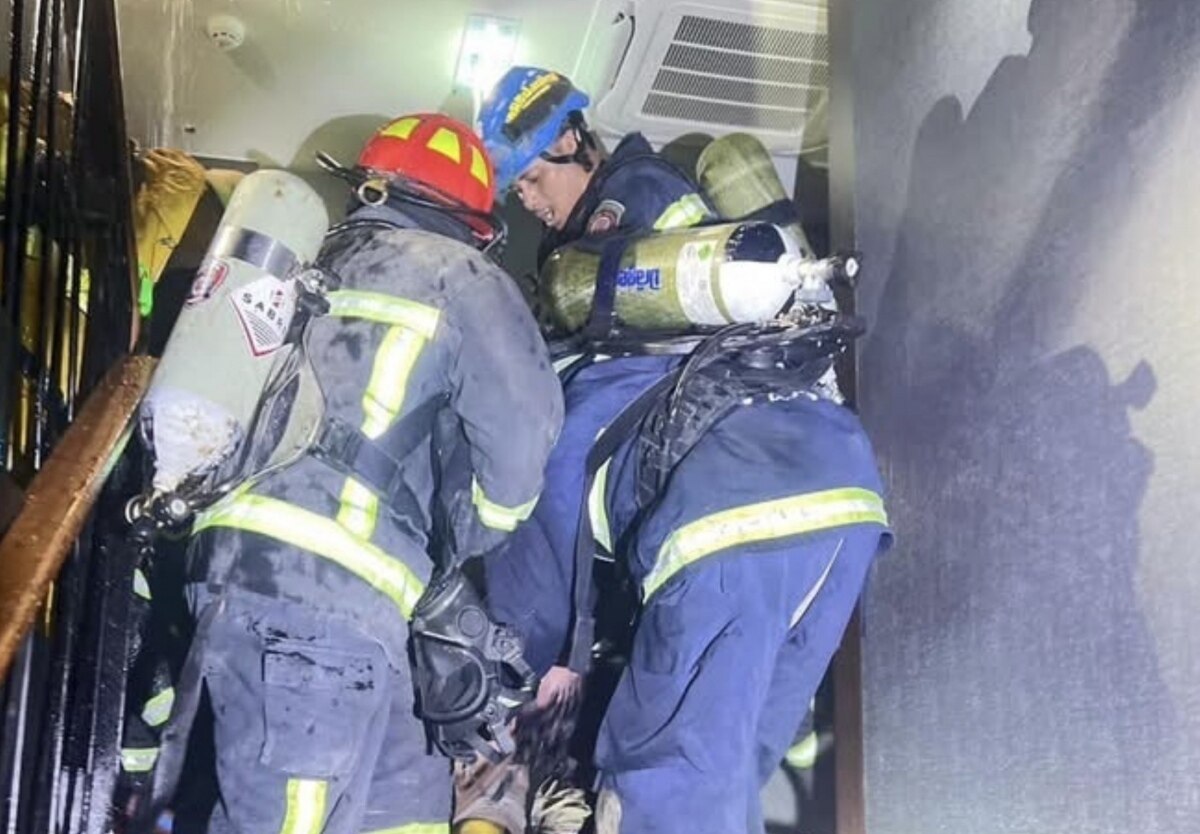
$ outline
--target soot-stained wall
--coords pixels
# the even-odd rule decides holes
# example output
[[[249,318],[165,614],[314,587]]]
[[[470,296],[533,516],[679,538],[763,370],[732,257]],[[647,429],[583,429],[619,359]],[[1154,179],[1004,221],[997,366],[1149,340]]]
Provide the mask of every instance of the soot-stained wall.
[[[874,572],[864,604],[864,700],[867,827],[870,834],[1200,832],[1200,447],[1200,2],[1180,0],[853,0],[853,69],[857,244],[868,260],[859,300],[873,327],[860,352],[860,405],[879,452],[899,541]]]

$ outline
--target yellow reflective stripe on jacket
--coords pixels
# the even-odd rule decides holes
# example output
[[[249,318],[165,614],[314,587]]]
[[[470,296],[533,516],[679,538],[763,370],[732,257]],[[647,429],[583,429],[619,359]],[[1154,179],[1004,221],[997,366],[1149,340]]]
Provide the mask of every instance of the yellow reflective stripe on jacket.
[[[357,537],[333,519],[326,518],[297,506],[273,498],[243,493],[234,493],[197,517],[193,533],[211,527],[229,527],[265,535],[328,559],[354,574],[387,596],[396,604],[407,620],[424,589],[422,582],[401,562],[374,545]]]
[[[173,687],[168,687],[147,700],[141,713],[142,720],[150,727],[159,727],[169,719],[175,699],[175,692]]]
[[[324,826],[327,791],[327,783],[321,780],[299,779],[289,779],[286,788],[286,811],[280,834],[318,834]]]
[[[687,194],[669,205],[658,218],[653,225],[654,230],[661,231],[693,226],[711,215],[702,198],[696,194]]]
[[[328,294],[331,315],[361,319],[391,326],[376,354],[371,376],[362,403],[364,412],[363,433],[373,439],[382,435],[395,419],[403,405],[409,377],[426,342],[435,336],[441,311],[434,307],[383,293],[354,290],[338,290]],[[370,539],[378,522],[378,498],[373,491],[353,478],[348,478],[342,490],[338,521],[363,539]]]
[[[417,822],[394,827],[369,831],[365,834],[450,834],[450,827],[448,823],[442,822]]]
[[[156,762],[159,751],[159,747],[149,748],[122,748],[120,752],[122,768],[129,773],[144,773],[152,770]]]
[[[412,330],[399,326],[390,328],[378,348],[370,377],[362,401],[364,413],[363,434],[372,439],[378,438],[389,428],[403,405],[410,375],[427,341],[425,337]]]
[[[611,528],[607,512],[606,494],[611,458],[608,458],[597,471],[588,498],[588,511],[594,540],[611,553],[613,552]],[[603,428],[597,435],[597,439],[604,434]]]
[[[434,338],[440,318],[440,311],[435,307],[382,293],[354,290],[339,290],[328,293],[327,298],[330,305],[329,314],[340,317],[357,318],[379,323],[405,327],[417,332],[427,339]]]
[[[487,497],[478,481],[473,479],[472,488],[472,501],[477,510],[481,522],[489,528],[506,532],[511,532],[515,530],[519,523],[529,518],[537,502],[537,496],[525,503],[514,507],[507,507],[493,501]]]
[[[643,582],[644,595],[648,598],[679,571],[703,558],[730,547],[798,535],[858,523],[888,524],[882,497],[872,491],[859,488],[844,488],[800,495],[739,507],[709,515],[683,526],[670,535],[661,547],[654,567]]]
[[[410,376],[428,339],[423,335],[404,326],[392,326],[384,337],[376,353],[370,378],[362,400],[364,414],[363,433],[372,440],[378,438],[389,428],[403,406]],[[373,491],[353,478],[348,476],[340,496],[341,504],[337,520],[361,538],[369,539],[374,533],[378,518],[379,498]]]

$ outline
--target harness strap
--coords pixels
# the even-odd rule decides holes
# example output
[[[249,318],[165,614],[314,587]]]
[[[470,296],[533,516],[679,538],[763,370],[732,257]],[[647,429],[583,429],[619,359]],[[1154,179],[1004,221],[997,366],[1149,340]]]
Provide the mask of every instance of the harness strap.
[[[575,559],[573,583],[573,601],[574,619],[567,665],[573,671],[585,675],[590,664],[590,656],[595,630],[593,564],[595,549],[594,534],[588,509],[588,501],[598,472],[622,444],[634,436],[642,420],[659,400],[675,384],[679,371],[672,371],[660,379],[623,410],[594,443],[586,459],[585,478],[575,545]]]
[[[447,398],[441,395],[429,399],[394,424],[381,439],[372,439],[356,426],[338,418],[325,417],[311,450],[315,458],[344,474],[351,476],[385,502],[394,517],[408,519],[415,525],[426,515],[420,502],[404,478],[403,461],[431,436],[434,422]]]

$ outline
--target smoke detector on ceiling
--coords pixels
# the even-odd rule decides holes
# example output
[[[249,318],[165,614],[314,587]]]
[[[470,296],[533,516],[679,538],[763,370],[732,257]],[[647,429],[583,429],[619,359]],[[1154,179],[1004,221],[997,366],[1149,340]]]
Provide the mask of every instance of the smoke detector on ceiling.
[[[207,33],[212,43],[221,51],[231,51],[241,46],[245,39],[245,26],[239,18],[226,14],[218,14],[210,17],[207,22]]]

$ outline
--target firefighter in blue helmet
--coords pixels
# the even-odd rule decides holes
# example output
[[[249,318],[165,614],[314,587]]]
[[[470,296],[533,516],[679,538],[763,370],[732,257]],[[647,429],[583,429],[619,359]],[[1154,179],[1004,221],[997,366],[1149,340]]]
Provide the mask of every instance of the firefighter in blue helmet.
[[[513,195],[547,227],[539,251],[539,265],[558,247],[583,238],[594,240],[652,229],[673,229],[715,218],[715,214],[690,177],[653,151],[643,135],[629,134],[606,156],[583,118],[589,97],[558,72],[516,66],[499,81],[482,107],[478,128],[496,166],[496,191]],[[530,522],[517,531],[502,558],[485,560],[489,602],[496,619],[514,625],[526,639],[525,656],[542,677],[537,704],[547,710],[577,700],[582,680],[567,666],[566,632],[572,617],[571,593],[573,570],[569,556],[583,487],[584,460],[595,436],[631,398],[670,368],[675,359],[626,358],[607,367],[586,369],[564,392],[570,413],[546,469],[547,486]],[[456,820],[487,820],[511,833],[525,829],[525,774],[501,768],[494,773],[459,775]]]
[[[832,360],[826,356],[793,361],[789,353],[752,370],[714,337],[690,357],[639,355],[636,347],[615,358],[592,357],[566,371],[564,431],[547,467],[547,488],[530,524],[517,533],[509,557],[489,565],[489,589],[496,616],[520,627],[529,641],[529,659],[546,674],[542,703],[571,692],[590,613],[573,606],[572,587],[579,547],[607,549],[627,566],[640,588],[643,607],[629,662],[602,723],[596,763],[602,774],[597,827],[607,832],[703,832],[762,831],[758,791],[782,758],[829,663],[887,527],[870,445],[854,415],[821,394],[817,382]],[[695,224],[711,217],[691,180],[656,157],[640,156],[622,172],[619,153],[597,166],[580,115],[563,109],[578,100],[561,75],[514,69],[502,82],[483,113],[483,137],[522,202],[550,227],[541,255],[576,240]]]
[[[556,248],[584,239],[597,242],[609,237],[651,230],[676,229],[715,219],[715,213],[690,177],[655,152],[641,133],[628,134],[607,157],[582,116],[590,98],[559,73],[539,68],[514,67],[503,76],[484,103],[479,120],[480,136],[496,164],[496,190],[513,194],[547,227],[539,249],[539,267]],[[597,434],[632,398],[676,363],[675,358],[625,358],[610,368],[585,368],[564,391],[570,414],[547,468],[548,488],[531,524],[522,531],[508,558],[488,562],[488,593],[501,620],[519,625],[527,636],[526,655],[539,671],[547,671],[540,700],[543,704],[571,690],[576,683],[561,664],[565,625],[570,619],[571,564],[548,557],[568,551],[583,484],[583,460]]]
[[[493,192],[487,156],[469,128],[440,115],[419,114],[389,122],[367,143],[354,170],[337,169],[356,185],[357,205],[346,223],[330,232],[318,260],[330,290],[305,328],[304,345],[326,406],[316,441],[302,457],[250,480],[196,517],[191,553],[191,600],[199,622],[189,665],[200,673],[213,708],[220,800],[212,816],[210,832],[447,832],[451,796],[449,762],[429,748],[425,727],[414,714],[414,676],[407,650],[421,639],[420,613],[436,558],[477,556],[496,547],[530,512],[542,486],[543,466],[561,424],[561,394],[537,328],[514,283],[478,250],[494,240],[500,228],[490,216]],[[274,417],[280,399],[262,406]]]
[[[715,216],[689,177],[655,152],[639,132],[625,136],[607,157],[582,116],[590,98],[557,72],[518,66],[505,73],[481,108],[480,133],[495,161],[497,189],[513,191],[524,206],[548,228],[539,251],[539,262],[558,247],[582,237],[651,229],[662,230],[690,226]]]

